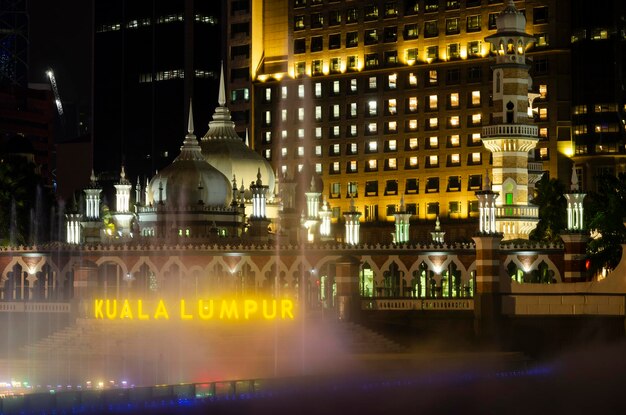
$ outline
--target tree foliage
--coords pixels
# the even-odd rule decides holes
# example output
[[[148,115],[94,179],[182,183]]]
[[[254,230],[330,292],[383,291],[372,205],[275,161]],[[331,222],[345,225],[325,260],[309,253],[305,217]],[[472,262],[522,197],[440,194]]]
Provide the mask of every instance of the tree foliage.
[[[565,187],[560,181],[554,178],[549,178],[545,173],[540,180],[536,183],[534,196],[532,203],[538,206],[539,214],[539,221],[536,228],[531,232],[529,238],[534,241],[552,242],[560,242],[560,234],[567,226],[567,214],[566,216],[567,202],[564,196]]]
[[[0,245],[23,245],[39,242],[47,236],[45,231],[49,217],[48,213],[52,198],[49,191],[43,185],[41,177],[36,173],[34,164],[28,162],[25,158],[17,156],[5,156],[0,161]]]
[[[587,196],[585,221],[588,229],[592,231],[593,238],[588,245],[587,252],[591,267],[590,272],[595,273],[603,267],[612,269],[619,263],[622,253],[620,244],[626,242],[626,228],[623,223],[626,216],[626,174],[620,173],[617,177],[610,174],[604,174],[596,177],[597,192],[592,192]]]

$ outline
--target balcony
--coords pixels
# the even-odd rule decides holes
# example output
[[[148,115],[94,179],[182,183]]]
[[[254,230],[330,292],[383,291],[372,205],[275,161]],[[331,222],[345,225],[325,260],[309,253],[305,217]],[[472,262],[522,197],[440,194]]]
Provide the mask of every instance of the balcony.
[[[519,219],[538,218],[538,206],[528,206],[506,205],[501,206],[496,206],[496,218],[501,219]]]
[[[483,127],[481,135],[482,139],[506,137],[521,137],[538,139],[538,127],[534,125],[512,124],[500,124],[498,125],[492,125]]]

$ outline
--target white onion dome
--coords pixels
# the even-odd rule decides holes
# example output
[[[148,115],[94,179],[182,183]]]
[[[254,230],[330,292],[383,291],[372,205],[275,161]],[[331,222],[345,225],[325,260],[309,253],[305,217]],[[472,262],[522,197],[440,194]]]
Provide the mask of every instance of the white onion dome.
[[[231,184],[227,177],[207,162],[202,153],[196,137],[193,133],[192,111],[190,105],[189,125],[188,132],[181,148],[181,152],[171,164],[156,174],[150,181],[148,189],[148,204],[158,204],[162,203],[168,206],[175,206],[183,208],[201,203],[208,206],[225,207],[231,202],[232,196]]]
[[[526,19],[524,13],[520,12],[515,6],[513,0],[509,0],[507,5],[503,11],[496,17],[497,33],[517,33],[524,34],[526,30]]]
[[[208,162],[226,176],[230,178],[236,176],[238,180],[242,179],[246,187],[256,180],[259,169],[263,178],[263,182],[269,186],[268,194],[274,194],[275,176],[271,164],[264,158],[246,145],[236,132],[234,123],[231,119],[230,111],[226,106],[223,70],[222,68],[218,101],[218,105],[213,116],[213,120],[209,122],[209,130],[201,139],[200,144],[203,155]]]

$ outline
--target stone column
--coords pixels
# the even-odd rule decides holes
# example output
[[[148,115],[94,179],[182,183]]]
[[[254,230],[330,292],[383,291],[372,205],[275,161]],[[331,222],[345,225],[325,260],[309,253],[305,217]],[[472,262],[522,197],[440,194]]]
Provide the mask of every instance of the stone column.
[[[500,279],[501,271],[501,265],[499,255],[499,249],[503,234],[484,234],[473,237],[476,245],[476,283],[474,297],[474,331],[476,336],[481,340],[489,342],[497,339],[501,328],[502,312],[501,289],[501,283]]]
[[[339,320],[346,321],[358,321],[360,316],[359,272],[359,261],[356,257],[350,256],[342,256],[336,262],[336,269],[335,276],[337,303],[337,316]]]

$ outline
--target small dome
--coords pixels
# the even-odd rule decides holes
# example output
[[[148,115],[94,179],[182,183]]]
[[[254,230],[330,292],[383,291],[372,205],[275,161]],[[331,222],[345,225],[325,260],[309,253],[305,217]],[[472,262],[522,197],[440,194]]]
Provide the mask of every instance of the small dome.
[[[242,139],[235,133],[234,123],[231,119],[229,110],[226,106],[223,72],[222,68],[218,101],[219,106],[215,110],[213,121],[209,122],[209,130],[201,139],[200,145],[202,150],[202,154],[209,163],[231,180],[235,175],[237,182],[242,182],[247,186],[256,179],[260,168],[263,184],[269,186],[268,194],[273,194],[275,186],[275,176],[271,164],[264,158],[246,145]]]
[[[508,4],[502,12],[497,16],[496,23],[498,33],[504,32],[509,33],[525,33],[526,27],[526,20],[525,15],[516,8],[513,1],[509,0]]]
[[[189,134],[186,135],[180,154],[172,163],[152,178],[148,187],[148,204],[156,204],[162,202],[169,206],[187,207],[201,202],[206,205],[223,207],[228,205],[232,198],[231,182],[222,173],[208,163],[203,156],[195,135],[193,135],[193,123],[190,109]]]

